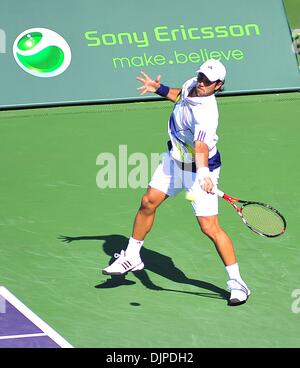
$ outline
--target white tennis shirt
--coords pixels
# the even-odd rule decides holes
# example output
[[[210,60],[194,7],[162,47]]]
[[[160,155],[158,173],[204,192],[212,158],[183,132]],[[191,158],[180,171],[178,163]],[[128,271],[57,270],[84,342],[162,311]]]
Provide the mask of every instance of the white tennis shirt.
[[[202,97],[188,97],[189,92],[197,85],[197,78],[192,78],[184,83],[180,99],[176,102],[168,124],[168,133],[172,143],[171,156],[176,160],[188,163],[194,162],[194,141],[198,140],[203,142],[209,147],[209,158],[213,157],[218,152],[216,147],[218,140],[218,136],[216,133],[218,125],[219,114],[216,99],[214,95]]]

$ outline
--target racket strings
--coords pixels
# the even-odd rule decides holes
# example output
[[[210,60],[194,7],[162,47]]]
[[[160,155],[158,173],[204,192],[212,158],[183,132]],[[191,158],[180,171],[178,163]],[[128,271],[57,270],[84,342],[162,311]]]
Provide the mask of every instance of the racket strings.
[[[246,220],[247,224],[251,226],[254,229],[266,235],[275,236],[281,234],[285,227],[285,223],[281,216],[277,211],[262,204],[250,203],[252,204],[246,204],[242,209],[243,218]]]

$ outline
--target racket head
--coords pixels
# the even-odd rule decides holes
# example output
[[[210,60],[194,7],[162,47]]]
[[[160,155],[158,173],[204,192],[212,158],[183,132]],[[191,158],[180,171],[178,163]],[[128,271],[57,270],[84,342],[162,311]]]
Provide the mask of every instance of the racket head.
[[[281,235],[286,231],[287,223],[284,217],[278,210],[271,206],[267,204],[259,202],[246,202],[241,205],[240,214],[242,219],[246,226],[248,226],[251,230],[260,235],[272,238],[277,237]]]

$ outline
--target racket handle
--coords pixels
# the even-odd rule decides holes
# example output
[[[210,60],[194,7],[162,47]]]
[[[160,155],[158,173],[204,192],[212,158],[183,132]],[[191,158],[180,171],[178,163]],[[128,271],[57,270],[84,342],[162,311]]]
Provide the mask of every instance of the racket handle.
[[[223,198],[224,196],[224,192],[223,192],[217,188],[216,188],[215,192],[214,190],[215,194],[216,194],[220,197]]]

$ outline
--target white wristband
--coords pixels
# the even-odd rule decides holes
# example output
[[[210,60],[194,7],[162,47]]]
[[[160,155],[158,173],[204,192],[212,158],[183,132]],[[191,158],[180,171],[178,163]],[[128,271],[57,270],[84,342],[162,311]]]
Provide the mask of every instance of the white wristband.
[[[205,177],[209,177],[210,176],[210,172],[208,167],[202,167],[197,170],[197,178],[198,176],[199,180],[203,180]]]

